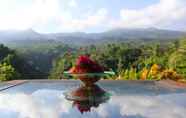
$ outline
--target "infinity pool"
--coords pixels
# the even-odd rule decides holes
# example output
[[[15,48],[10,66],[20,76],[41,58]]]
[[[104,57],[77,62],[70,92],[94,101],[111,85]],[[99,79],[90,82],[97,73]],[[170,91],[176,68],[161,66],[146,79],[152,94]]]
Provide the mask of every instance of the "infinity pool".
[[[80,109],[79,104],[76,104],[72,101],[66,100],[64,94],[66,92],[80,86],[80,81],[66,81],[62,80],[60,81],[38,80],[33,81],[28,81],[11,87],[7,89],[3,89],[0,93],[0,117],[3,118],[186,118],[186,87],[178,87],[170,85],[164,84],[163,82],[149,81],[101,81],[97,83],[98,86],[106,91],[111,95],[109,100],[104,102],[93,105],[90,103],[84,103],[83,109]],[[89,106],[89,109],[86,108]]]

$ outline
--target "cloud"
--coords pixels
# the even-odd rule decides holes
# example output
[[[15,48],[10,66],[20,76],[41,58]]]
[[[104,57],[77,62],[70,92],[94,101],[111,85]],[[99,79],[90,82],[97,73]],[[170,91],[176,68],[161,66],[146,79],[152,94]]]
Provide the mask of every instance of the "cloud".
[[[83,19],[79,19],[73,18],[71,14],[70,13],[66,13],[66,15],[61,18],[61,24],[62,30],[69,31],[82,31],[87,29],[87,28],[99,26],[106,20],[108,12],[107,9],[103,8],[100,9],[96,11],[98,12],[93,13],[95,14],[88,15],[84,18]]]
[[[66,18],[62,16],[61,25],[61,30],[64,31],[85,31],[90,28],[104,28],[102,27],[109,29],[121,27],[119,28],[146,28],[150,27],[165,28],[175,28],[182,23],[186,21],[186,1],[184,0],[160,0],[159,2],[150,5],[140,9],[125,9],[125,8],[120,10],[120,19],[116,19],[114,18],[109,14],[107,9],[103,8],[100,9],[96,12],[92,14],[87,15],[87,17],[78,19],[74,18],[72,14],[69,12]],[[83,13],[81,14],[87,14],[85,13],[87,12]],[[186,25],[186,24],[182,24],[185,25]]]
[[[133,28],[140,27],[167,27],[173,25],[178,25],[176,24],[184,20],[186,21],[186,1],[184,0],[160,0],[158,3],[154,4],[151,5],[141,9],[123,9],[120,11],[120,15],[121,19],[119,21],[115,20],[116,21],[111,21],[111,25],[115,26],[116,27],[129,27]]]
[[[21,5],[21,3],[18,3],[8,0],[2,5],[1,3],[0,7],[1,12],[0,15],[0,29],[25,29],[30,28],[34,26],[39,24],[43,24],[47,23],[50,19],[55,18],[59,13],[59,5],[58,0],[34,0],[29,4],[25,5]],[[9,8],[9,3],[11,8],[12,7],[17,9],[11,9]],[[7,6],[5,7],[1,7],[2,6]],[[15,1],[17,0],[13,0]]]
[[[71,7],[77,7],[78,5],[76,1],[74,0],[70,0],[69,5]]]
[[[18,2],[18,0],[0,0],[0,30],[9,29],[23,29],[32,28],[39,32],[55,31],[63,32],[63,31],[67,32],[78,31],[86,31],[90,29],[96,29],[100,30],[105,29],[121,27],[124,28],[144,28],[148,27],[171,28],[180,28],[185,29],[186,25],[185,20],[186,22],[186,0],[161,0],[158,2],[145,7],[140,9],[128,9],[124,8],[117,12],[120,14],[120,18],[115,18],[113,14],[108,12],[112,10],[109,8],[93,8],[87,8],[80,3],[76,0],[33,0],[29,3]],[[75,10],[82,13],[77,15]],[[115,11],[115,8],[111,9]]]
[[[31,28],[35,29],[36,31],[41,30],[42,33],[43,29],[46,31],[46,28],[50,28],[50,26],[55,26],[57,30],[70,32],[73,31],[85,31],[87,28],[98,27],[104,22],[106,18],[108,13],[107,9],[103,8],[98,9],[93,11],[95,11],[96,12],[91,12],[91,10],[93,9],[82,12],[78,17],[74,15],[74,10],[76,10],[79,10],[77,1],[75,0],[34,0],[30,3],[26,5],[24,5],[18,2],[16,2],[18,0],[12,0],[15,1],[15,2],[11,4],[11,7],[16,7],[16,9],[14,10],[8,9],[9,3],[12,1],[8,0],[6,1],[8,2],[0,2],[4,4],[4,5],[0,4],[0,30],[9,29],[15,29],[22,30],[26,29]],[[71,8],[75,8],[74,9],[73,11]]]
[[[72,102],[68,101],[64,98],[63,91],[59,90],[43,89],[34,91],[32,94],[20,93],[0,93],[0,117],[13,118],[11,117],[18,118],[62,118],[74,118],[78,117],[85,118],[108,118],[106,117],[113,118],[169,118],[185,118],[186,112],[186,105],[185,101],[186,95],[185,93],[175,94],[170,94],[155,96],[147,96],[125,95],[121,96],[113,95],[110,100],[106,103],[100,104],[99,107],[91,109],[91,112],[87,112],[83,114],[80,113],[76,107],[72,107]]]

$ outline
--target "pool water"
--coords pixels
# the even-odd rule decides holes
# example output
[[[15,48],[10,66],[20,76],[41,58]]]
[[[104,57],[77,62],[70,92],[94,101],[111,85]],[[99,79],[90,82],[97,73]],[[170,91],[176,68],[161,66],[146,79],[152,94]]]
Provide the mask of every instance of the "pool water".
[[[106,91],[111,95],[109,99],[105,101],[95,103],[87,102],[81,103],[65,99],[64,93],[79,87],[81,83],[78,81],[29,81],[23,84],[4,90],[0,92],[0,117],[3,118],[186,118],[186,88],[172,88],[161,85],[156,82],[152,81],[147,81],[141,82],[137,81],[133,82],[129,81],[103,81],[96,83],[100,88]]]

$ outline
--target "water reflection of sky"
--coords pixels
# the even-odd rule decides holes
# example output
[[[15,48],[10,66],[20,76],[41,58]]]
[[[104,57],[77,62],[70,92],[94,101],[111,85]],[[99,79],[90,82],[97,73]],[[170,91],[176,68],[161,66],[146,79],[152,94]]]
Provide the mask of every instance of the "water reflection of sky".
[[[132,94],[134,95],[126,94],[120,95],[114,94],[111,98],[107,103],[100,104],[98,108],[92,108],[90,112],[86,112],[81,114],[77,108],[72,106],[72,102],[66,100],[63,94],[61,94],[65,91],[50,89],[40,89],[35,91],[30,94],[24,93],[18,92],[20,93],[0,93],[0,117],[5,118],[65,118],[105,118],[185,118],[186,114],[186,93],[179,93],[161,94],[156,96],[142,95],[138,95]]]

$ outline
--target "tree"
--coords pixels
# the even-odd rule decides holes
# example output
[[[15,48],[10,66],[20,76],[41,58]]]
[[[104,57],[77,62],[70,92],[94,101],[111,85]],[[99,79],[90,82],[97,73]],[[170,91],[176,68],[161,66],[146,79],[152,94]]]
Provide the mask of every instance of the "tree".
[[[0,44],[0,62],[9,54],[14,54],[14,51],[9,49],[10,48],[6,47],[2,44]]]
[[[50,79],[64,79],[65,77],[63,74],[64,71],[67,71],[74,65],[75,61],[76,57],[75,59],[75,54],[73,54],[65,53],[63,56],[59,57],[54,61],[53,68],[50,73],[49,78]]]
[[[9,64],[5,63],[1,63],[3,64],[0,64],[0,81],[14,80],[19,79],[20,79],[20,74],[16,72],[15,68],[14,68]]]
[[[186,39],[182,39],[184,40],[181,40],[179,44],[180,44],[180,47],[173,53],[171,55],[169,59],[169,67],[174,69],[180,74],[184,75],[186,78]]]

